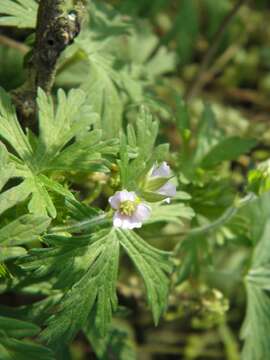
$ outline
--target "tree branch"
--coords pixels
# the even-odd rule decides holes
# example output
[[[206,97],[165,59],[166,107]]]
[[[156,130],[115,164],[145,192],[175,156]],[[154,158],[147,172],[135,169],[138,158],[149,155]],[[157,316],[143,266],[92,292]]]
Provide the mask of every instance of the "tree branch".
[[[79,34],[85,10],[85,0],[40,0],[37,20],[36,37],[35,44],[32,52],[29,57],[27,64],[28,75],[27,80],[22,86],[13,92],[13,97],[19,113],[25,124],[33,123],[36,111],[36,97],[38,87],[41,87],[47,94],[51,91],[55,78],[57,62],[63,50],[74,41],[75,37]]]
[[[209,48],[205,55],[197,73],[191,83],[187,90],[185,97],[186,101],[190,100],[198,94],[201,89],[203,84],[202,80],[204,76],[205,71],[207,70],[217,51],[221,40],[231,22],[243,4],[248,2],[250,0],[239,0],[232,9],[224,19],[220,25],[214,36],[212,43]]]

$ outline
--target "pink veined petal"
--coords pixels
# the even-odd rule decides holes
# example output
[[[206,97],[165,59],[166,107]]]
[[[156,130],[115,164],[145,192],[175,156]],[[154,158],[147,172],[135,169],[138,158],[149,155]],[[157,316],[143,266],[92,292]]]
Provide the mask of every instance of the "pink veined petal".
[[[147,205],[142,203],[138,205],[135,212],[134,213],[132,217],[138,221],[143,222],[147,220],[150,217],[151,213],[151,208]]]
[[[118,191],[112,196],[109,198],[109,202],[112,208],[115,209],[119,209],[121,203],[128,200],[133,201],[137,200],[136,199],[136,194],[133,192],[128,192],[128,191],[124,189],[125,190]]]
[[[152,171],[151,177],[169,177],[171,174],[171,170],[169,165],[164,161],[159,166],[155,165]]]

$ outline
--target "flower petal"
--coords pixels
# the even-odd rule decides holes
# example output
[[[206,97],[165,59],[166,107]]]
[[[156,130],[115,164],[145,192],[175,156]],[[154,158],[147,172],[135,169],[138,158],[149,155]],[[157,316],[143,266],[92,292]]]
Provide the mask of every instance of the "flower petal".
[[[120,196],[120,201],[123,202],[128,200],[130,201],[134,201],[136,200],[136,196],[135,192],[130,192],[125,189],[123,190],[122,190],[118,192]]]
[[[134,192],[128,192],[128,191],[124,189],[125,190],[118,191],[112,196],[109,198],[109,202],[112,208],[115,209],[119,209],[121,203],[128,200],[133,201],[135,201],[137,196],[136,195]]]
[[[137,196],[135,192],[129,192],[126,190],[121,191],[124,193],[124,192],[126,193],[121,196],[123,197],[122,201],[126,201],[127,200],[132,201],[136,201],[137,197]]]
[[[157,192],[162,195],[169,196],[167,197],[172,197],[176,196],[176,187],[173,183],[169,182],[168,182],[162,186]]]
[[[116,210],[114,214],[113,221],[113,226],[119,228],[127,229],[140,228],[143,222],[149,217],[151,212],[151,208],[145,204],[140,203],[136,205],[137,196],[135,192],[130,192],[124,189],[124,190],[116,192],[113,196],[109,198],[109,202],[112,208]],[[134,202],[135,210],[131,215],[127,215],[120,210],[121,204],[126,201]]]
[[[126,215],[121,214],[119,211],[116,211],[113,218],[113,226],[119,228],[128,229],[139,228],[142,226],[142,222],[137,220],[134,216],[130,217]]]
[[[171,174],[171,170],[169,165],[164,160],[159,166],[155,165],[152,171],[151,177],[169,177]]]
[[[136,219],[138,221],[143,222],[147,220],[150,217],[151,213],[151,208],[147,205],[142,203],[137,206],[136,210],[133,215],[132,218]]]
[[[121,195],[119,191],[114,194],[114,195],[110,197],[108,201],[109,201],[110,204],[113,209],[118,209],[120,205],[121,201]]]

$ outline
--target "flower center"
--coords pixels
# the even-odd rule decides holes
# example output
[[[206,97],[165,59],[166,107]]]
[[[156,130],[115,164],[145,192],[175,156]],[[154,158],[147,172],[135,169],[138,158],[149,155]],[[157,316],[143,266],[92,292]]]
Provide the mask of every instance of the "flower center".
[[[120,204],[120,212],[122,215],[131,216],[133,216],[132,215],[136,209],[137,205],[134,201],[128,200],[126,200]]]

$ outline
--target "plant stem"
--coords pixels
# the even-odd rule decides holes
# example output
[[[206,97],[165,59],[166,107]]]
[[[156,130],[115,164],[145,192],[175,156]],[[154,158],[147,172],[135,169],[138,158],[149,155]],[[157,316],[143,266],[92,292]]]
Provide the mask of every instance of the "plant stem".
[[[69,224],[62,226],[54,227],[49,230],[49,233],[74,232],[72,233],[77,232],[88,230],[96,226],[111,224],[112,220],[106,215],[108,214],[103,214],[95,217],[80,221],[75,223]]]
[[[219,27],[215,34],[211,44],[202,61],[198,71],[187,90],[185,97],[185,100],[188,102],[197,95],[200,91],[203,85],[202,79],[204,78],[204,75],[218,50],[221,41],[228,27],[235,16],[244,3],[246,3],[250,0],[238,0],[238,1],[222,22]]]
[[[252,194],[254,193],[250,193],[240,200],[236,204],[229,208],[217,219],[213,222],[204,226],[198,227],[193,229],[189,231],[188,230],[186,234],[180,233],[179,232],[179,236],[184,236],[182,235],[191,236],[202,235],[206,235],[209,233],[217,230],[228,222],[237,214],[240,209],[256,199],[256,195]],[[181,247],[182,242],[179,242],[176,246],[174,251],[176,255],[178,253]],[[173,236],[177,236],[177,234],[173,234]],[[170,236],[169,234],[168,237]]]
[[[57,61],[64,49],[74,41],[75,37],[79,34],[85,10],[85,0],[40,0],[37,19],[36,38],[34,47],[27,64],[28,74],[27,81],[19,88],[13,92],[14,101],[24,123],[28,125],[30,118],[30,123],[35,122],[36,104],[36,98],[37,90],[40,86],[48,95],[50,92],[54,82],[56,71]]]

